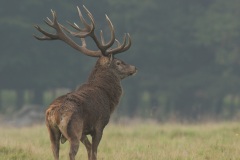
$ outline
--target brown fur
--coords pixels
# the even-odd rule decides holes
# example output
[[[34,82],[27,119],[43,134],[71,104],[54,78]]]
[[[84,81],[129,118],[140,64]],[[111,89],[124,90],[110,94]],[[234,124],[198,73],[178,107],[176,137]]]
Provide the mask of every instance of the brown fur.
[[[119,102],[121,95],[122,95],[121,80],[128,76],[136,73],[136,68],[133,66],[125,64],[123,61],[116,59],[111,60],[107,57],[102,56],[98,60],[92,72],[89,77],[87,82],[74,91],[60,97],[54,100],[46,111],[46,124],[49,131],[54,156],[55,160],[59,160],[59,149],[60,139],[62,143],[68,140],[70,144],[70,150],[69,154],[70,160],[74,160],[78,150],[80,141],[84,144],[87,150],[89,160],[97,160],[97,148],[101,139],[104,127],[108,124],[111,114],[114,110]],[[92,135],[92,144],[91,144],[86,135]]]

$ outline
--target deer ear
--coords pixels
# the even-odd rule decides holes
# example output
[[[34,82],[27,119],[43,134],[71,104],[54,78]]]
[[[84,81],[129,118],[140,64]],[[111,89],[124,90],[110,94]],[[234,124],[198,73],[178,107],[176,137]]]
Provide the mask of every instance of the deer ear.
[[[113,60],[113,54],[111,54],[110,53],[109,58],[108,66],[110,66]]]
[[[110,64],[111,63],[113,59],[113,54],[110,54],[109,59]]]

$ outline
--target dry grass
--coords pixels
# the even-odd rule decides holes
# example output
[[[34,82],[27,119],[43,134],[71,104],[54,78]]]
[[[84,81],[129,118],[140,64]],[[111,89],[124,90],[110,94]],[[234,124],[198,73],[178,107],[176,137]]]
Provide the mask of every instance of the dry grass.
[[[100,160],[179,160],[240,160],[240,125],[236,123],[205,124],[197,125],[189,125],[169,124],[159,125],[150,123],[152,124],[122,125],[114,125],[112,124],[106,127],[103,138],[100,144],[98,158]],[[19,129],[15,128],[0,128],[0,160],[51,160],[53,159],[50,147],[50,143],[45,126],[36,126],[29,128],[23,128]],[[68,159],[68,143],[61,145],[60,159],[64,160]],[[87,154],[83,145],[81,145],[76,159],[87,159]]]

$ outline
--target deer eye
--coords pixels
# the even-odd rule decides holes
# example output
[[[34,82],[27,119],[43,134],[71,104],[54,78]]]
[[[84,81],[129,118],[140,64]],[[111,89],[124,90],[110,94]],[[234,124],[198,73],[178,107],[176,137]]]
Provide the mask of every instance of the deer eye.
[[[116,65],[120,65],[121,63],[122,62],[118,61],[117,60]]]

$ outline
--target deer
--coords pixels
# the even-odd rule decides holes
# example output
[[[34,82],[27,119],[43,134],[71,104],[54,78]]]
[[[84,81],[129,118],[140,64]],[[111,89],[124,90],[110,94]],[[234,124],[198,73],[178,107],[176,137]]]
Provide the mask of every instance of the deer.
[[[55,30],[54,34],[46,31],[37,25],[33,26],[43,35],[41,37],[34,35],[34,37],[39,40],[61,40],[76,50],[88,56],[97,58],[96,63],[86,82],[76,89],[55,99],[46,110],[45,115],[45,121],[49,134],[53,155],[55,160],[59,160],[60,140],[62,144],[68,141],[70,146],[69,155],[70,160],[74,160],[79,148],[80,141],[82,142],[87,150],[88,160],[97,160],[97,149],[102,137],[104,128],[109,122],[111,115],[117,106],[122,95],[122,90],[121,81],[127,77],[136,74],[137,70],[135,66],[127,64],[123,61],[114,57],[117,54],[127,51],[131,46],[131,38],[128,32],[124,34],[123,42],[121,44],[115,37],[115,31],[112,23],[106,14],[106,20],[110,30],[110,40],[106,43],[102,31],[100,31],[100,35],[96,37],[95,30],[95,21],[90,11],[84,6],[83,7],[85,12],[89,20],[87,21],[84,17],[79,7],[77,7],[79,19],[84,27],[80,27],[75,23],[66,22],[73,28],[70,30],[58,22],[56,11],[51,10],[53,19],[48,18],[44,20],[47,25]],[[96,45],[98,49],[92,50],[88,49],[85,38],[90,37]],[[77,44],[70,36],[80,38],[82,44]],[[91,136],[92,139],[90,143],[87,135]]]

